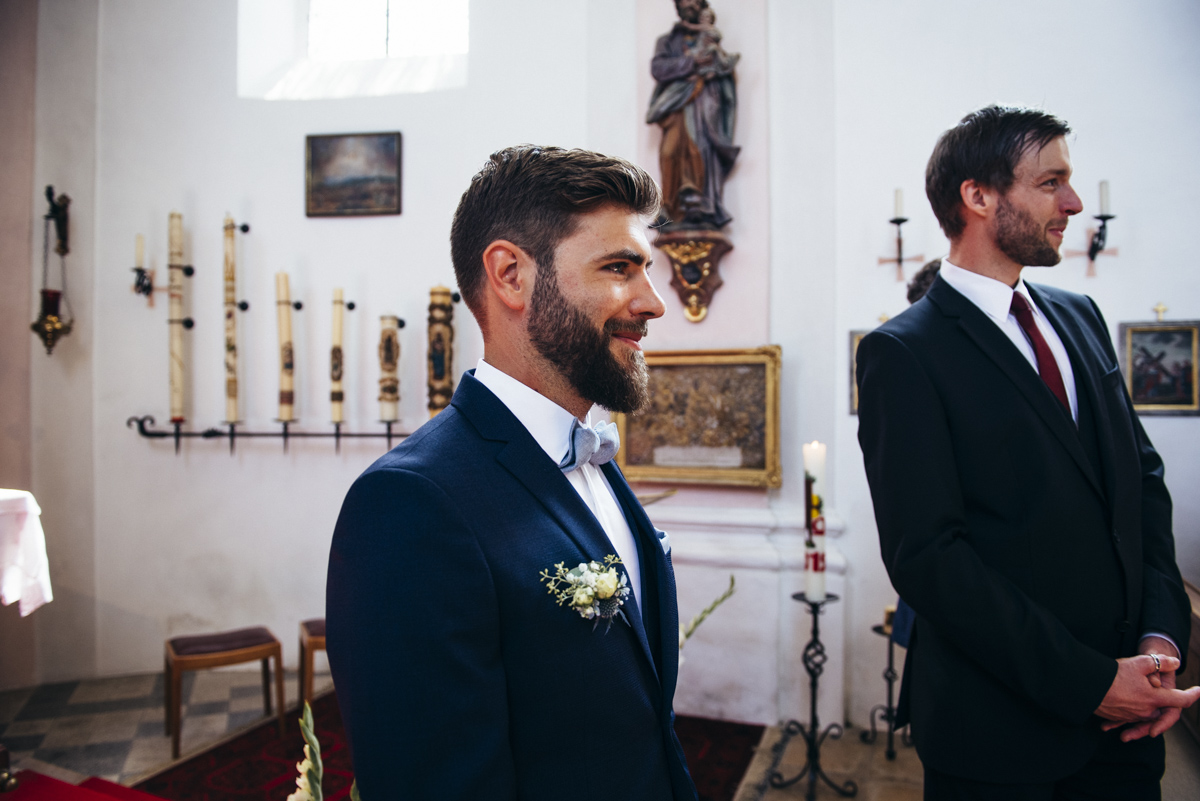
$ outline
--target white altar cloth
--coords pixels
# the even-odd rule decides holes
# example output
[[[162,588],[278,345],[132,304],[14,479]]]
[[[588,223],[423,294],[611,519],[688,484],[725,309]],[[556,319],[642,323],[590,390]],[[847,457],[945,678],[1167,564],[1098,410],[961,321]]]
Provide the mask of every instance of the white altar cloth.
[[[53,600],[44,534],[40,521],[41,510],[32,494],[24,490],[0,489],[0,601],[6,606],[18,601],[20,616],[27,616],[42,605]]]

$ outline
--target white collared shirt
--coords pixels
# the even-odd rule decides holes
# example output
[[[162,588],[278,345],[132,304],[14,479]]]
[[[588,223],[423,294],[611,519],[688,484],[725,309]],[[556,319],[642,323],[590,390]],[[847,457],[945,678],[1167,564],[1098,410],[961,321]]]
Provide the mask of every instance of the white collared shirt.
[[[1038,369],[1036,354],[1026,334],[1010,310],[1014,291],[1021,293],[1033,311],[1034,320],[1057,363],[1069,401],[1072,418],[1078,423],[1078,396],[1071,363],[1062,340],[1029,294],[1022,277],[1015,289],[1002,282],[959,267],[943,258],[939,274],[946,282],[984,312],[1014,344],[1037,373]]]
[[[480,358],[474,377],[496,396],[525,427],[556,465],[562,462],[570,449],[570,439],[575,418],[569,411]],[[625,568],[633,594],[640,607],[642,594],[639,554],[631,530],[612,489],[600,468],[588,462],[565,475],[568,480],[600,524]],[[591,425],[590,412],[587,422]]]

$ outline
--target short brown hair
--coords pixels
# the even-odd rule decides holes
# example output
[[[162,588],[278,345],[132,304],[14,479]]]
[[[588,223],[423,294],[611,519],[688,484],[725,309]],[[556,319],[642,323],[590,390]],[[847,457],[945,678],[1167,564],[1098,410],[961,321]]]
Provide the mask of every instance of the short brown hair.
[[[961,214],[961,184],[967,180],[975,180],[979,185],[1006,193],[1013,183],[1015,167],[1026,151],[1036,147],[1038,151],[1054,139],[1070,133],[1071,129],[1066,122],[1046,112],[1027,108],[992,105],[967,114],[957,125],[943,133],[936,144],[926,168],[926,193],[942,230],[951,240],[961,235],[965,227]]]
[[[484,277],[482,254],[497,239],[508,239],[529,254],[540,268],[551,266],[557,245],[574,231],[579,216],[603,206],[614,205],[651,219],[658,213],[662,196],[651,175],[629,161],[581,149],[520,145],[497,151],[471,181],[455,212],[450,235],[452,260],[461,296],[482,324]]]

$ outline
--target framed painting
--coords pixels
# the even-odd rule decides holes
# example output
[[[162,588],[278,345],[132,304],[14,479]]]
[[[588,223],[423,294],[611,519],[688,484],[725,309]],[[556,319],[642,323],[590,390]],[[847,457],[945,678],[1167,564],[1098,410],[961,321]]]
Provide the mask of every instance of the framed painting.
[[[868,330],[851,330],[849,334],[849,414],[858,415],[857,357],[857,350],[860,342],[864,336],[871,332]]]
[[[1197,394],[1200,335],[1200,321],[1165,322],[1122,323],[1119,327],[1119,354],[1126,384],[1136,411],[1142,415],[1200,415],[1200,401]]]
[[[630,481],[662,481],[699,484],[721,484],[776,488],[782,485],[779,439],[781,347],[775,345],[746,350],[662,351],[645,353],[649,374],[650,403],[638,413],[613,415],[622,441],[616,462]]]
[[[310,135],[306,138],[306,217],[336,216],[392,215],[401,213],[401,168],[402,142],[400,132],[354,134]]]

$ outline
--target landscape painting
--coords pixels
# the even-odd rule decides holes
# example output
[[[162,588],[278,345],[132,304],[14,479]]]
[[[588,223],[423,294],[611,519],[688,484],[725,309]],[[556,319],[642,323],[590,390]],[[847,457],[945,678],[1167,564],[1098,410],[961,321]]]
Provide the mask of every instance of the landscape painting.
[[[311,135],[307,137],[306,156],[306,215],[310,217],[401,214],[401,134],[397,132],[378,133],[326,135]]]

